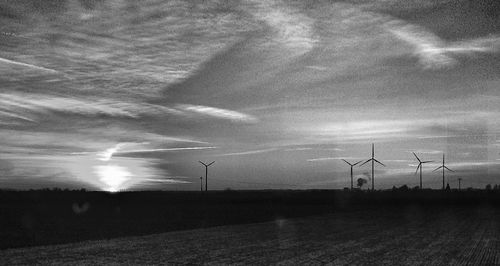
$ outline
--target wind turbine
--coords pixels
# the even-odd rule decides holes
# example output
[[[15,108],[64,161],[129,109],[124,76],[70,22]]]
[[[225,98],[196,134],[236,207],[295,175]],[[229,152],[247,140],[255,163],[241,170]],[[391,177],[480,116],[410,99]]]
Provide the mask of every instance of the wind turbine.
[[[374,163],[376,162],[380,164],[385,167],[385,165],[374,158],[374,145],[372,142],[372,155],[371,159],[369,159],[362,164],[359,166],[361,166],[371,161],[372,163],[372,191],[374,191]]]
[[[413,154],[419,162],[418,166],[417,166],[415,174],[417,174],[417,173],[420,167],[420,189],[422,189],[422,165],[426,163],[432,162],[434,161],[421,161],[417,155],[413,152]]]
[[[347,161],[343,159],[342,159],[343,161],[349,165],[350,165],[350,169],[351,185],[351,190],[353,190],[353,167],[363,161],[359,161],[353,164],[352,164]]]
[[[214,163],[216,161],[210,162],[212,163],[207,164],[203,162],[200,161],[198,162],[205,166],[206,171],[205,172],[205,180],[206,182],[205,187],[205,191],[208,191],[208,178],[207,180],[208,174],[208,167]]]
[[[454,171],[445,166],[445,156],[443,153],[442,165],[434,170],[433,171],[433,172],[438,170],[441,169],[442,169],[442,186],[443,186],[442,188],[444,191],[445,187],[445,169],[449,171],[454,172]]]

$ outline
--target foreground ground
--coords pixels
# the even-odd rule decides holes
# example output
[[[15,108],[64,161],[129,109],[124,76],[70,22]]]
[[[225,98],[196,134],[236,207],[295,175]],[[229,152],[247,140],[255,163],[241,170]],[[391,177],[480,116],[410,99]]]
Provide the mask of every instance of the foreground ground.
[[[500,208],[487,205],[463,207],[427,207],[419,205],[396,209],[362,210],[327,214],[319,216],[289,219],[276,219],[270,222],[241,225],[233,225],[165,233],[145,236],[83,242],[71,244],[14,249],[0,250],[0,256],[6,265],[23,264],[211,264],[318,264],[351,265],[355,264],[378,265],[500,265]]]

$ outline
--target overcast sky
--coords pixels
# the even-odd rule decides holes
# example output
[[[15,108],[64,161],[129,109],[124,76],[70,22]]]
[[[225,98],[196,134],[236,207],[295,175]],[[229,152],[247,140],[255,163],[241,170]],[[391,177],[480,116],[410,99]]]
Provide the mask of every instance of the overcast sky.
[[[0,10],[0,187],[7,188],[67,187],[114,191],[143,189],[198,190],[205,169],[198,161],[215,162],[209,169],[209,189],[278,189],[341,188],[349,186],[349,167],[340,158],[355,162],[371,157],[371,143],[375,144],[376,158],[388,166],[376,166],[376,189],[405,185],[418,186],[414,151],[423,160],[436,160],[424,166],[423,187],[441,188],[441,172],[434,172],[445,152],[447,166],[454,171],[446,173],[451,186],[455,187],[460,176],[464,187],[483,187],[489,183],[500,183],[500,2],[493,0],[461,1],[433,0],[274,1],[270,0],[226,1],[21,0],[1,2]],[[355,178],[370,178],[370,164],[354,168]]]

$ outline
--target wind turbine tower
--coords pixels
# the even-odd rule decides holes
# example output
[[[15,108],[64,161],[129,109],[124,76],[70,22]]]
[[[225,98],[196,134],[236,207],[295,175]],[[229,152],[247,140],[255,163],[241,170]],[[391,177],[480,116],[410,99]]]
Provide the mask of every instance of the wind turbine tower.
[[[207,164],[203,162],[200,161],[198,162],[205,166],[205,184],[206,182],[205,187],[205,191],[208,191],[208,167],[212,165],[212,164],[216,162],[215,161],[211,162],[212,163]]]
[[[351,186],[351,192],[353,189],[353,167],[363,161],[359,161],[353,164],[352,164],[347,161],[343,159],[342,159],[343,161],[349,165],[350,165],[350,170]]]
[[[361,166],[371,161],[372,169],[372,176],[371,174],[372,180],[372,191],[374,191],[374,163],[376,162],[380,164],[385,167],[385,165],[379,161],[374,158],[374,145],[372,142],[372,155],[371,159],[369,159],[362,164],[359,166]]]
[[[422,189],[422,168],[423,164],[431,162],[434,162],[432,161],[421,161],[417,155],[413,152],[413,154],[419,162],[418,166],[417,166],[415,174],[417,174],[417,173],[420,168],[420,189]],[[443,188],[444,190],[444,187]]]
[[[445,169],[449,171],[454,172],[454,171],[445,166],[445,156],[443,153],[442,165],[434,170],[433,171],[433,172],[438,170],[441,169],[442,169],[442,188],[444,191],[445,187]]]
[[[462,178],[458,178],[458,186],[459,184],[458,188],[459,192],[461,189],[461,184]]]

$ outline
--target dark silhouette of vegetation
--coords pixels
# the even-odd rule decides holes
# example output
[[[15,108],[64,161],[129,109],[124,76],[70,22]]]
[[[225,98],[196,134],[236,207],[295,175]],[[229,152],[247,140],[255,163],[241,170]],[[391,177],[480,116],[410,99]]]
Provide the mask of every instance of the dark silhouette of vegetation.
[[[358,178],[357,181],[357,185],[359,189],[361,189],[363,185],[367,183],[367,180],[363,178]]]

